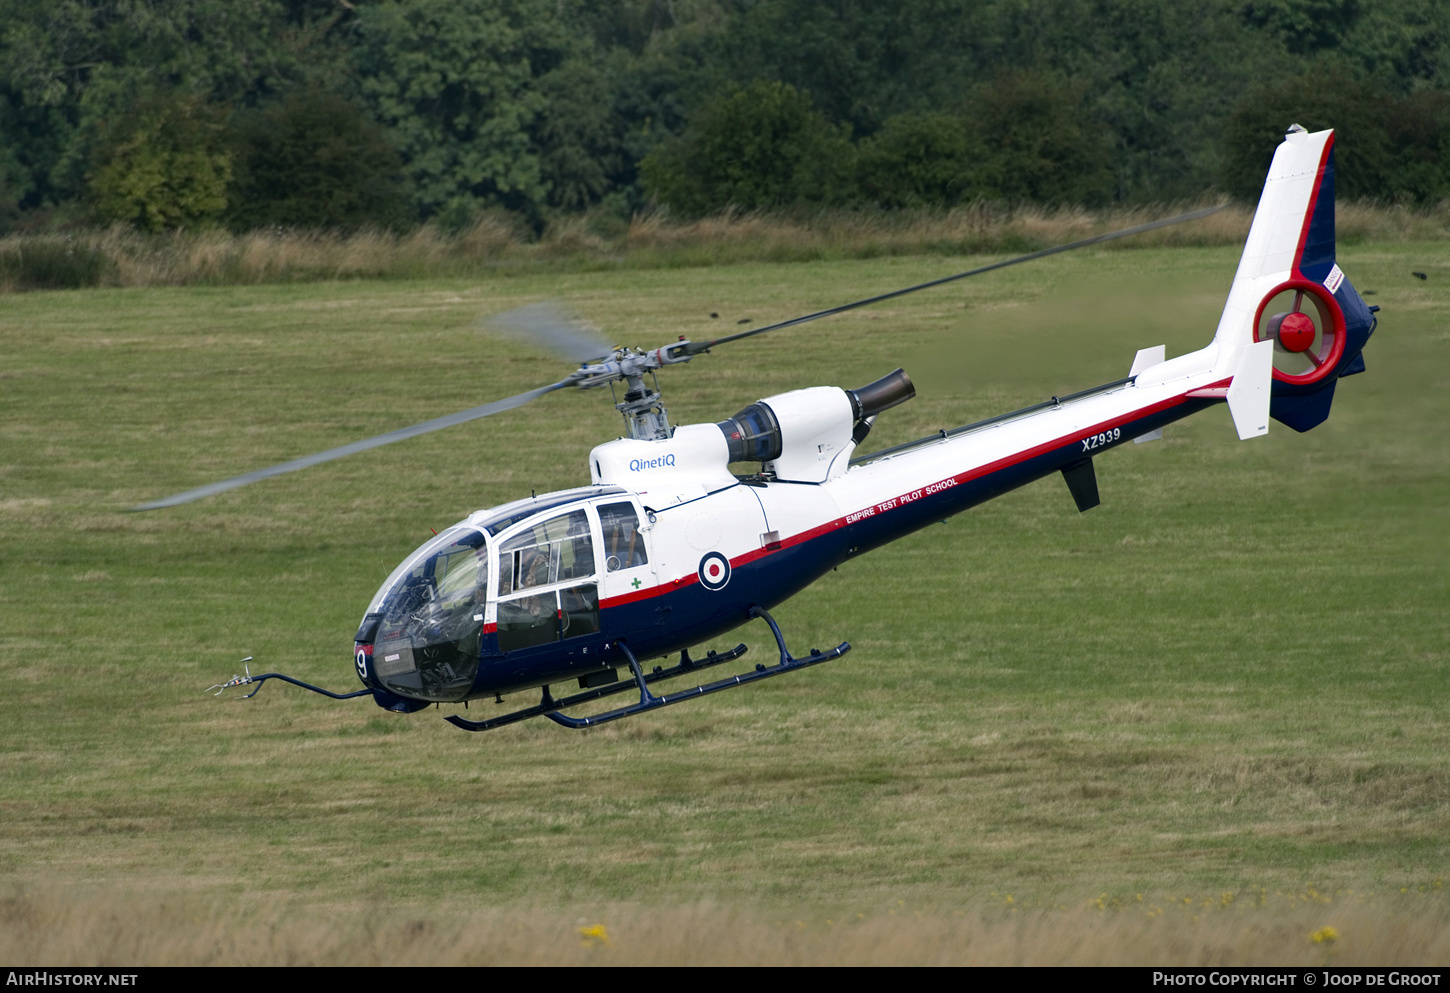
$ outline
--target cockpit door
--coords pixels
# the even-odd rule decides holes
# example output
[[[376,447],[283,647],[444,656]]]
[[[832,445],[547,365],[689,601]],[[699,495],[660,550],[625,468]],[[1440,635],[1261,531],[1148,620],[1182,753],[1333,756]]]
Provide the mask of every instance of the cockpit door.
[[[626,498],[595,504],[601,530],[601,552],[603,568],[601,582],[601,590],[606,606],[620,600],[636,599],[653,589],[657,581],[647,521],[637,503]]]
[[[500,546],[498,564],[497,636],[500,650],[506,653],[599,632],[599,595],[595,532],[586,509],[581,508],[538,522],[505,539]]]

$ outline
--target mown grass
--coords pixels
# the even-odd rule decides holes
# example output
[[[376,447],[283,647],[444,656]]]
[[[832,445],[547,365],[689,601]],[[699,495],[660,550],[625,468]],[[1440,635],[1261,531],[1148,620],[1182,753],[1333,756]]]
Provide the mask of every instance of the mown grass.
[[[1103,506],[1078,516],[1060,481],[1049,479],[851,563],[776,611],[794,647],[853,641],[851,655],[807,672],[576,735],[537,721],[473,737],[426,713],[405,718],[272,685],[247,703],[200,692],[234,672],[239,656],[326,686],[351,688],[349,639],[363,607],[392,564],[440,527],[479,507],[584,481],[587,448],[620,430],[601,394],[559,393],[521,410],[166,512],[131,516],[126,506],[557,379],[558,361],[479,329],[484,315],[558,295],[625,342],[644,345],[782,318],[965,268],[981,259],[931,257],[432,280],[53,292],[7,297],[0,324],[0,873],[21,921],[27,891],[77,930],[32,926],[7,960],[81,961],[83,941],[38,936],[106,933],[124,961],[251,961],[242,950],[209,959],[202,949],[237,914],[243,935],[271,935],[267,961],[409,960],[408,948],[437,951],[440,961],[561,961],[669,946],[659,962],[709,958],[681,920],[732,935],[718,947],[802,961],[793,921],[823,935],[861,912],[879,930],[810,944],[820,958],[861,946],[898,950],[873,961],[1265,961],[1326,954],[1306,936],[1326,923],[1347,935],[1410,920],[1443,921],[1450,731],[1447,721],[1446,316],[1450,259],[1437,243],[1372,243],[1343,250],[1341,266],[1384,309],[1364,375],[1342,382],[1330,422],[1304,436],[1275,425],[1267,438],[1239,444],[1221,409],[1098,461]],[[871,441],[882,446],[1123,375],[1135,349],[1165,341],[1173,355],[1208,339],[1238,251],[1212,247],[1077,253],[717,350],[663,380],[675,422],[715,421],[761,396],[819,382],[856,387],[903,363],[923,387],[917,400],[884,416]],[[1353,929],[1319,914],[1231,917],[1198,952],[1191,920],[1127,916],[1092,959],[1097,897],[1191,900],[1310,892],[1366,894]],[[892,922],[891,908],[922,912],[937,945]],[[605,922],[615,950],[585,949],[576,927]],[[1443,960],[1439,923],[1404,955]],[[990,957],[967,952],[977,932],[998,936]],[[1005,893],[1036,923],[1000,918]],[[740,637],[763,651],[766,632],[747,628]],[[1424,884],[1423,904],[1395,903]],[[165,926],[191,914],[202,930]]]

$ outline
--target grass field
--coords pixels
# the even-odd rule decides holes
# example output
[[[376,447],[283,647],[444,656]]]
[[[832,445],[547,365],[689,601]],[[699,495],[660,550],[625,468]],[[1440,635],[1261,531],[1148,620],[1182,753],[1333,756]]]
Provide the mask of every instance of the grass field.
[[[1079,516],[1061,480],[1046,480],[848,564],[776,611],[793,648],[851,640],[849,656],[793,676],[576,734],[539,721],[469,736],[427,712],[405,718],[271,684],[250,702],[203,694],[252,654],[257,668],[351,690],[350,636],[389,567],[438,529],[477,508],[587,481],[586,451],[621,430],[606,393],[559,393],[516,411],[169,511],[127,515],[128,505],[557,380],[558,361],[480,330],[484,315],[559,296],[627,344],[651,345],[788,317],[969,267],[985,259],[925,257],[437,280],[73,291],[0,297],[0,962],[735,962],[1448,961],[1450,844],[1450,476],[1450,253],[1442,243],[1364,243],[1342,249],[1340,265],[1382,310],[1364,375],[1343,381],[1325,426],[1239,443],[1222,408],[1098,460],[1103,506]],[[1208,341],[1238,252],[1211,247],[1084,252],[1052,259],[721,349],[662,379],[674,423],[720,420],[758,397],[805,385],[859,386],[903,364],[921,386],[918,399],[883,416],[871,442],[883,446],[1125,375],[1135,349],[1165,341],[1172,356]],[[763,651],[764,626],[736,633]]]

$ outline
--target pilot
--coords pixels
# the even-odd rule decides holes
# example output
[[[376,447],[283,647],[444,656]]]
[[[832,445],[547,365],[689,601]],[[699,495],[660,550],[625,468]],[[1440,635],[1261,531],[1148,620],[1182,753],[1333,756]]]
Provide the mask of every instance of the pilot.
[[[543,546],[533,546],[521,550],[518,575],[515,589],[523,589],[546,584],[549,580],[549,564],[548,545]]]

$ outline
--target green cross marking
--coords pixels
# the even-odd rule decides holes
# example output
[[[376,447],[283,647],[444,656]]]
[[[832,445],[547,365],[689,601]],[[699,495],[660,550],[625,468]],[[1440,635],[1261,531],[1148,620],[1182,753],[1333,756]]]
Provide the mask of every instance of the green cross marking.
[[[636,590],[640,588],[642,584],[642,582],[638,577],[632,581],[632,585]]]

